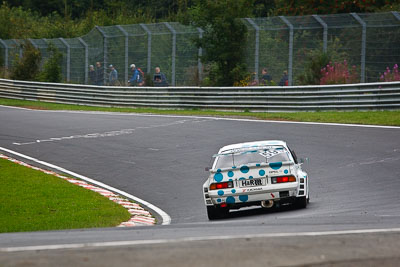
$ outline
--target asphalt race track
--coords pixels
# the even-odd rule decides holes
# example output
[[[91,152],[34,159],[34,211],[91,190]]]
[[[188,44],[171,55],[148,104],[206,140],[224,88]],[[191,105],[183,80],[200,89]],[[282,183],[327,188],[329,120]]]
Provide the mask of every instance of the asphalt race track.
[[[150,202],[170,215],[171,225],[123,229],[119,228],[0,234],[0,266],[43,266],[66,265],[99,266],[120,266],[128,264],[138,266],[160,265],[177,266],[204,266],[216,263],[220,266],[228,266],[233,263],[248,266],[399,266],[400,259],[400,127],[369,127],[228,119],[87,112],[45,111],[0,107],[0,146],[61,167],[99,181]],[[279,211],[256,209],[233,212],[229,218],[212,222],[208,221],[201,191],[206,175],[204,168],[210,165],[211,157],[222,146],[233,143],[267,139],[285,140],[298,156],[310,158],[310,162],[304,166],[310,177],[311,201],[306,209],[298,210],[287,208]]]

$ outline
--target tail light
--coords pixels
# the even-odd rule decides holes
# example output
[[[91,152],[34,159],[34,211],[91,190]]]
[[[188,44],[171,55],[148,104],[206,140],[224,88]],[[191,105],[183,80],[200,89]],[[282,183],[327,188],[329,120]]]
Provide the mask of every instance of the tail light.
[[[229,182],[213,183],[210,185],[210,190],[224,189],[227,188],[233,188],[233,182],[231,181],[227,181]]]
[[[271,178],[272,182],[272,184],[283,183],[292,182],[296,182],[296,178],[293,176],[283,176],[279,177],[273,177]]]

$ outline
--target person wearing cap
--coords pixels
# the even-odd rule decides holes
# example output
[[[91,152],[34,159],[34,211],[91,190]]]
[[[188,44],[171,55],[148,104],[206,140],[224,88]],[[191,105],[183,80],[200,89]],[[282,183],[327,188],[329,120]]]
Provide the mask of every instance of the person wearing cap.
[[[93,65],[89,65],[89,81],[90,85],[96,85],[96,72]]]
[[[143,76],[142,78],[139,71],[136,67],[135,64],[131,64],[130,67],[133,73],[132,76],[128,82],[129,85],[135,86],[139,85],[143,83]]]
[[[109,65],[109,67],[111,70],[109,76],[109,85],[111,86],[115,86],[117,84],[118,80],[118,73],[114,66],[113,65]]]

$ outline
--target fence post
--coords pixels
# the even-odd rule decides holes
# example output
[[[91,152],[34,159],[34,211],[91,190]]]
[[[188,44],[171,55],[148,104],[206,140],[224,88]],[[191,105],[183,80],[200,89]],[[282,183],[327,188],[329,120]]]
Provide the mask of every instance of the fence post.
[[[15,49],[19,48],[18,49],[19,58],[23,58],[22,57],[24,53],[24,50],[23,52],[22,47],[20,43],[18,43],[17,39],[11,39],[15,44]]]
[[[201,59],[203,52],[202,54],[203,50],[202,52],[202,47],[199,47],[198,52],[198,69],[199,81],[201,84],[202,78],[202,66],[203,68],[202,64]],[[198,27],[197,29],[199,33],[199,38],[202,39],[203,37],[204,30],[202,30],[202,29]]]
[[[293,38],[294,32],[293,25],[283,16],[279,16],[282,20],[288,26],[289,30],[289,53],[288,72],[288,84],[291,85],[293,84],[292,79],[293,73]]]
[[[71,55],[70,50],[70,45],[66,42],[64,38],[59,38],[60,41],[66,46],[67,50],[67,82],[70,82],[70,59]]]
[[[88,61],[88,46],[86,42],[80,37],[78,37],[79,42],[84,46],[85,52],[85,69],[84,67],[85,71],[85,84],[88,84],[88,70],[89,66]]]
[[[326,53],[327,51],[327,41],[328,27],[326,23],[317,15],[312,15],[315,20],[319,23],[320,23],[323,28],[323,52]]]
[[[29,38],[28,39],[30,42],[34,47],[34,48],[38,49],[38,47],[34,41],[33,39]]]
[[[255,40],[255,62],[254,60],[255,64],[254,66],[255,68],[255,78],[256,76],[258,80],[259,70],[259,30],[260,30],[257,24],[250,18],[246,18],[246,19],[254,28],[256,33]]]
[[[175,86],[176,68],[175,64],[176,62],[176,32],[174,28],[167,22],[164,22],[164,23],[168,29],[172,32],[172,68],[171,81],[171,85],[174,86]]]
[[[12,41],[16,44],[16,48],[18,48],[19,54],[19,58],[22,58],[23,54],[23,50],[21,45],[18,43],[16,39],[12,39]]]
[[[144,24],[139,24],[146,32],[148,36],[148,42],[147,49],[148,47],[147,60],[147,73],[149,74],[151,70],[151,64],[152,42],[152,34],[148,27]]]
[[[396,11],[391,11],[391,12],[397,19],[398,20],[400,21],[400,16],[398,12]]]
[[[125,84],[127,80],[128,82],[128,76],[129,64],[128,59],[129,61],[129,35],[127,31],[123,29],[120,25],[116,25],[117,28],[124,34],[125,38],[125,80],[124,78]]]
[[[362,35],[361,54],[361,78],[360,82],[363,83],[365,82],[365,66],[366,48],[366,23],[355,13],[351,13],[352,16],[359,22],[362,27]]]
[[[100,32],[103,37],[103,74],[104,80],[103,84],[104,86],[106,82],[107,72],[106,74],[107,68],[107,64],[108,58],[107,60],[108,46],[108,42],[107,35],[99,26],[95,26],[98,31]]]
[[[5,54],[4,61],[5,59],[4,66],[7,70],[8,68],[8,55],[9,55],[8,51],[8,47],[6,43],[1,39],[0,38],[0,43],[4,46],[5,50]]]

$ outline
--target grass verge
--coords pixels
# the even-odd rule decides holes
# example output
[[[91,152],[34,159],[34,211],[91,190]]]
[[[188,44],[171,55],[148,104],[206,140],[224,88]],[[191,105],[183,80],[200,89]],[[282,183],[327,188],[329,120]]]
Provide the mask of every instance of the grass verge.
[[[262,112],[231,112],[207,110],[169,110],[146,108],[128,108],[106,107],[99,107],[75,105],[60,104],[36,101],[17,100],[0,98],[0,105],[12,106],[36,109],[53,110],[70,110],[93,111],[121,112],[136,113],[168,114],[175,115],[215,116],[222,117],[232,117],[249,118],[265,120],[278,120],[289,121],[312,122],[321,122],[336,123],[353,124],[376,125],[400,126],[400,111],[375,111],[317,112],[303,112],[283,113],[279,112],[275,113]]]
[[[4,159],[0,159],[0,233],[13,232],[68,229],[117,226],[122,222],[129,220],[130,216],[129,212],[121,206],[96,193],[72,184],[64,180],[48,174],[22,166]]]

